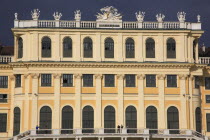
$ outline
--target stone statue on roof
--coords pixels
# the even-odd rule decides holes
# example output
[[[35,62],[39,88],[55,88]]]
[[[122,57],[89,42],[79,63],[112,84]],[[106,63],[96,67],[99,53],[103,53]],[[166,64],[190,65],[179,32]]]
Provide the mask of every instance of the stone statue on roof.
[[[99,20],[103,20],[101,21],[108,20],[122,20],[122,16],[119,12],[118,14],[118,10],[112,6],[107,6],[99,10],[102,12],[97,14],[99,15],[96,15],[98,21]]]
[[[32,19],[34,20],[38,20],[38,19],[40,15],[40,13],[39,9],[33,9],[35,10],[31,11]]]
[[[144,21],[145,13],[146,12],[142,12],[140,11],[135,13],[137,21],[142,22]]]

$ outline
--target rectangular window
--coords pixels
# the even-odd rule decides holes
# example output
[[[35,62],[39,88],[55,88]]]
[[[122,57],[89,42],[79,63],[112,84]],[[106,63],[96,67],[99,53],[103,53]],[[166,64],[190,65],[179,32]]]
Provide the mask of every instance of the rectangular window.
[[[21,74],[17,74],[15,77],[16,79],[15,83],[16,81],[15,86],[17,87],[21,87]]]
[[[206,120],[207,128],[207,132],[210,132],[210,113],[207,113],[206,116]]]
[[[129,74],[125,75],[126,83],[126,87],[135,87],[136,83],[135,85],[135,75],[127,75]]]
[[[83,74],[83,87],[93,87],[93,74]]]
[[[210,77],[205,77],[205,89],[210,89]]]
[[[198,76],[195,76],[194,81],[195,86],[194,84],[195,88],[199,88],[200,84],[199,86],[200,81]]]
[[[0,113],[0,125],[1,123],[0,128],[0,132],[6,132],[7,130],[7,114],[5,113]]]
[[[146,87],[156,87],[156,75],[146,75]]]
[[[63,74],[63,87],[73,87],[73,74]]]
[[[206,95],[206,103],[210,103],[210,95]]]
[[[167,87],[177,87],[177,75],[167,75]]]
[[[113,74],[105,74],[105,87],[114,87],[115,85],[115,75]]]
[[[8,76],[0,76],[0,88],[8,88]]]
[[[0,94],[0,103],[7,103],[7,94]]]
[[[52,80],[51,76],[52,78],[51,74],[41,74],[41,86],[46,87],[52,86],[51,85],[51,78]]]

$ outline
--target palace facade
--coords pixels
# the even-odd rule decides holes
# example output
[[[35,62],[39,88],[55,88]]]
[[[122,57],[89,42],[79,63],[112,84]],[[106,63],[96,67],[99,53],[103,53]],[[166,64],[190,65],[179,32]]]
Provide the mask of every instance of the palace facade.
[[[185,22],[186,13],[182,12],[177,13],[178,22],[164,22],[165,15],[161,14],[156,14],[157,22],[150,22],[144,21],[145,12],[136,13],[137,22],[122,22],[122,17],[113,6],[102,8],[95,21],[81,21],[81,13],[78,9],[75,13],[75,20],[71,21],[61,20],[62,14],[57,12],[53,15],[56,20],[39,20],[40,13],[38,9],[32,11],[32,20],[19,20],[17,12],[15,15],[14,26],[12,30],[14,37],[14,56],[11,63],[0,64],[0,138],[17,140],[54,139],[97,139],[101,140],[108,139],[120,139],[124,140],[131,139],[186,139],[207,140],[210,133],[210,66],[200,63],[198,53],[198,40],[204,32],[201,28],[200,16],[197,17],[198,23]]]

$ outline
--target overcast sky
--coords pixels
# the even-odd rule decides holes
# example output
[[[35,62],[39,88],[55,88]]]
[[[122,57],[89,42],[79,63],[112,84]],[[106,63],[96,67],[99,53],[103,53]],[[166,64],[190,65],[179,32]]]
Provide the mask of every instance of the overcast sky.
[[[201,16],[202,28],[205,32],[200,40],[200,44],[205,43],[205,45],[210,47],[210,0],[1,0],[0,5],[0,43],[4,45],[13,45],[13,36],[11,30],[14,25],[14,13],[17,12],[19,20],[31,19],[31,10],[35,8],[40,9],[41,13],[40,19],[50,20],[53,19],[52,14],[56,11],[61,12],[63,15],[62,20],[74,20],[74,10],[80,9],[82,13],[82,20],[96,20],[96,16],[97,12],[100,12],[100,8],[107,6],[113,6],[118,9],[118,13],[122,13],[123,17],[123,21],[136,21],[135,12],[140,11],[146,11],[145,21],[157,21],[155,16],[157,13],[161,13],[165,14],[165,21],[178,21],[177,16],[177,11],[184,11],[187,13],[186,17],[186,21],[193,22],[197,22],[197,15],[200,14]]]

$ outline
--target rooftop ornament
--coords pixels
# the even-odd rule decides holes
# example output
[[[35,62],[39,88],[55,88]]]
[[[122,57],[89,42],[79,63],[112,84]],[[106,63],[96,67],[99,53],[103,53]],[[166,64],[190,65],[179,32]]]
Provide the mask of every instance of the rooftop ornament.
[[[185,20],[186,14],[185,12],[178,12],[177,15],[179,21],[181,22],[185,22],[186,18]]]
[[[40,13],[39,9],[33,9],[35,10],[31,11],[32,19],[34,20],[38,20],[38,19],[40,15]]]
[[[54,12],[53,16],[55,20],[60,20],[61,16],[62,18],[62,13],[56,12]]]
[[[142,12],[140,11],[135,13],[137,21],[139,22],[143,22],[144,21],[145,13],[146,12]]]
[[[73,13],[75,13],[75,19],[76,21],[80,21],[81,19],[81,11],[80,10],[77,10]]]
[[[15,15],[15,20],[18,20],[18,13],[13,14]]]
[[[102,12],[97,14],[99,15],[96,15],[98,21],[120,21],[122,20],[122,16],[119,12],[118,14],[118,10],[112,6],[107,6],[99,10]]]
[[[163,21],[165,17],[165,15],[160,13],[161,14],[157,14],[156,17],[158,22],[163,22]]]
[[[200,24],[201,20],[200,22],[201,16],[199,15],[197,16],[197,20]]]

